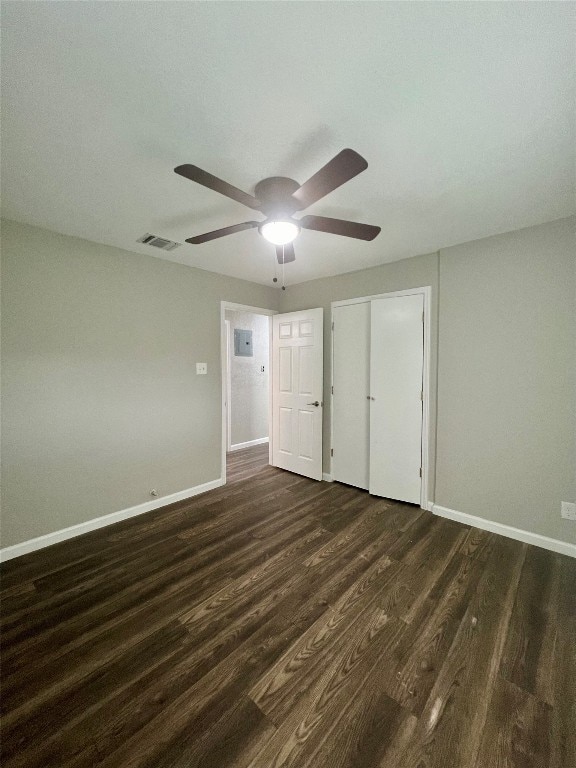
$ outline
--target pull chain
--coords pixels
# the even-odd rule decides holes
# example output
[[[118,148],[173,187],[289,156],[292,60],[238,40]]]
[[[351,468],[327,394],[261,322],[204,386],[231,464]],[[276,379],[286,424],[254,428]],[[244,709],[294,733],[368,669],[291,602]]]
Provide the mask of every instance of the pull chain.
[[[286,290],[285,283],[285,269],[284,265],[285,259],[285,247],[286,246],[282,245],[282,290]],[[275,269],[275,275],[272,282],[276,283],[278,282],[277,269],[277,259],[274,259]]]
[[[278,262],[276,256],[276,254],[274,254],[274,272],[273,283],[277,283],[278,281]]]

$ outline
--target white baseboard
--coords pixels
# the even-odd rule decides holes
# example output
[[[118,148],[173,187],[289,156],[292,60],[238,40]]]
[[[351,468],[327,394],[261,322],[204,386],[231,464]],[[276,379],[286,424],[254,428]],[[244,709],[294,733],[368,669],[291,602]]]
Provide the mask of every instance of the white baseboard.
[[[253,440],[231,445],[229,449],[230,452],[239,450],[253,446],[264,444],[269,442],[269,437],[263,437],[265,438],[260,438]]]
[[[209,482],[116,512],[112,513],[72,526],[11,546],[0,549],[0,563],[83,534],[153,510],[203,493],[224,485],[222,478]]]
[[[333,478],[331,474],[325,473],[323,473],[322,476],[322,480],[328,482],[333,482]]]
[[[576,558],[576,545],[556,539],[475,516],[433,504],[432,511],[435,515],[441,516],[471,526],[488,531],[526,543],[534,545],[562,554]]]

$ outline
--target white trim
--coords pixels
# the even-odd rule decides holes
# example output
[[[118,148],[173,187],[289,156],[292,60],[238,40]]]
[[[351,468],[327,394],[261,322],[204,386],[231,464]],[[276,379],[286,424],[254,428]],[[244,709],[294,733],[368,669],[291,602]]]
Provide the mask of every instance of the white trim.
[[[237,311],[270,316],[278,314],[278,311],[266,308],[257,307],[229,302],[225,301],[221,301],[221,306],[223,305],[225,310]]]
[[[226,374],[225,378],[226,382],[226,400],[225,404],[226,410],[226,442],[227,452],[231,451],[231,382],[230,359],[231,329],[230,321],[225,319],[226,335],[226,354],[224,358],[224,366],[226,370]]]
[[[334,307],[369,302],[378,299],[423,294],[424,310],[424,338],[423,361],[423,397],[422,420],[422,474],[420,507],[430,511],[432,503],[428,499],[428,495],[430,467],[430,442],[432,437],[430,433],[430,387],[431,365],[431,303],[432,291],[431,286],[421,286],[421,287],[331,302],[331,316],[330,320],[331,336],[331,393],[334,384],[333,339]],[[331,447],[333,444],[333,402],[331,398],[330,421],[330,427]],[[330,463],[330,475],[332,472],[332,457]]]
[[[433,503],[432,512],[436,515],[450,519],[471,526],[523,542],[544,548],[565,555],[576,558],[576,545],[529,531],[482,518],[447,508]]]
[[[378,299],[405,296],[426,293],[430,294],[431,290],[431,286],[422,286],[420,287],[390,292],[374,295],[359,297],[331,302],[331,307],[343,306],[360,303],[364,303]]]
[[[270,316],[278,314],[278,311],[264,308],[224,301],[220,301],[220,316],[221,366],[221,417],[222,421],[221,452],[221,473],[222,485],[226,484],[226,472],[227,434],[227,420],[228,416],[226,384],[228,375],[228,351],[226,341],[226,325],[225,314],[226,310],[248,312],[255,314]],[[270,440],[269,463],[271,463],[272,439],[272,404],[269,396],[269,430]],[[270,395],[271,393],[271,380],[272,348],[270,343],[269,354],[269,365]]]
[[[329,483],[333,482],[332,474],[324,473],[322,475],[322,480]]]
[[[273,368],[273,321],[269,320],[269,337],[268,341],[269,345],[268,376],[269,385],[268,392],[268,402],[269,406],[268,413],[269,451],[268,462],[271,467],[273,464],[273,439],[274,435],[273,426],[273,378],[272,374]],[[278,315],[278,312],[273,313]]]
[[[217,488],[223,485],[223,480],[219,478],[182,491],[178,492],[116,512],[112,513],[75,525],[11,546],[0,549],[0,563],[78,536],[148,512],[189,498]]]
[[[253,440],[231,445],[229,450],[231,452],[236,451],[253,446],[254,446],[270,442],[268,437],[264,437]]]

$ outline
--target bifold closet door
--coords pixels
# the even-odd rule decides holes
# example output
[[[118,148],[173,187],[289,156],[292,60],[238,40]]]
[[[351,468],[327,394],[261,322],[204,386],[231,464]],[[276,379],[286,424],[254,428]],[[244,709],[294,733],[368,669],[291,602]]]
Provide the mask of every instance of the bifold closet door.
[[[333,345],[332,450],[332,476],[334,480],[367,490],[369,486],[369,437],[370,403],[368,399],[370,380],[370,302],[333,307]]]
[[[371,494],[413,503],[420,504],[421,482],[423,336],[423,317],[424,301],[422,293],[411,295],[371,300],[370,385],[370,476],[369,490]]]

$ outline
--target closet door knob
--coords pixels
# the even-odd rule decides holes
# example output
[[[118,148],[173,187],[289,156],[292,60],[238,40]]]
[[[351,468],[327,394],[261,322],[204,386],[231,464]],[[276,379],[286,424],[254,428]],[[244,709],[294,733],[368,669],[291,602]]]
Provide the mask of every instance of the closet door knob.
[[[374,401],[375,399],[375,398],[368,395],[367,397],[367,401],[368,400]]]
[[[319,407],[320,403],[319,401],[315,401],[311,403],[307,403],[307,405],[311,405],[317,407]]]

